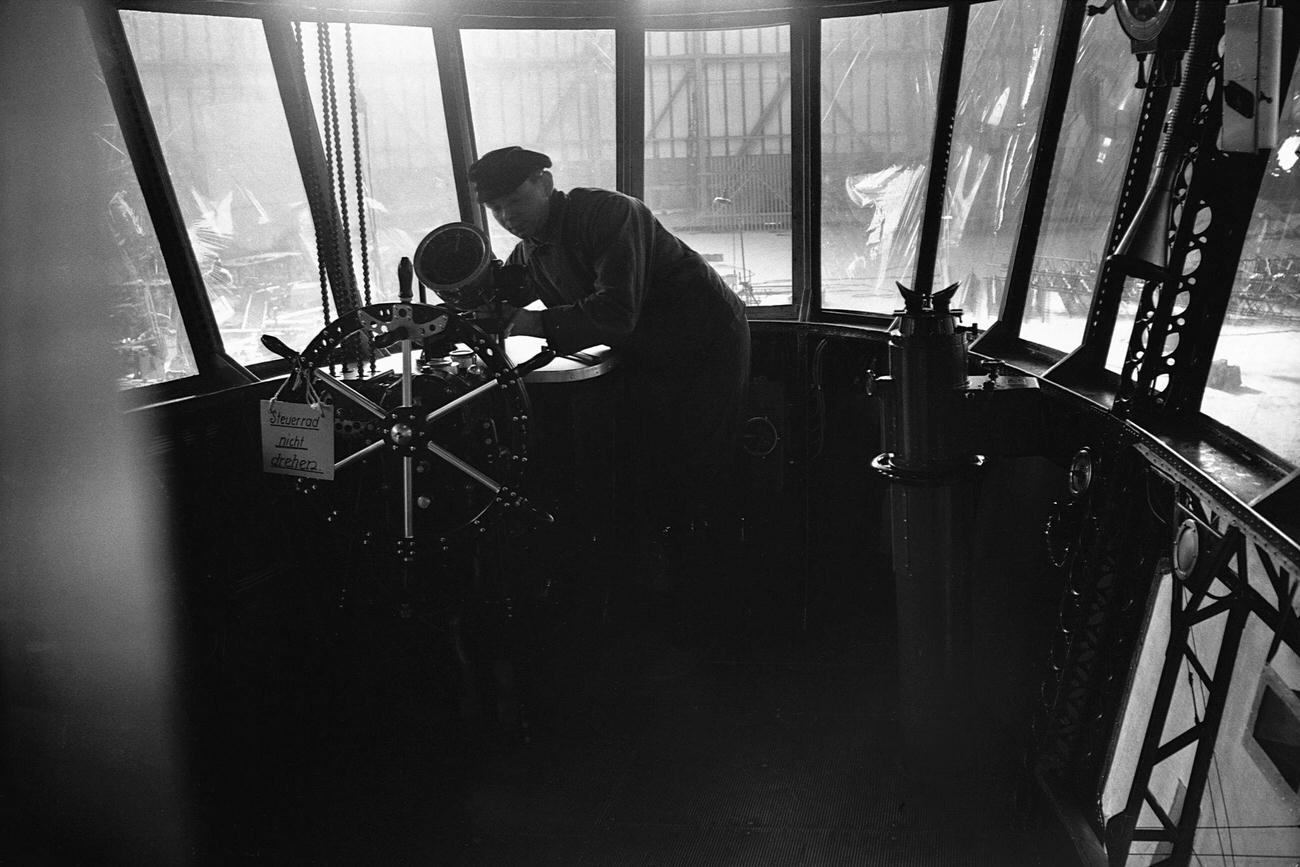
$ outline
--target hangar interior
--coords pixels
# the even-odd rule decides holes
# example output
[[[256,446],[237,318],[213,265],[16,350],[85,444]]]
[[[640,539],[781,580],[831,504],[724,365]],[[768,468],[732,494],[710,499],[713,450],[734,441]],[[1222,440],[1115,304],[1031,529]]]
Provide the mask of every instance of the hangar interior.
[[[0,318],[6,323],[0,621],[5,847],[13,864],[1284,865],[1300,863],[1300,331],[1299,8],[1282,2],[814,0],[11,0],[0,8]],[[630,463],[635,435],[611,408],[638,399],[615,345],[560,357],[472,312],[493,302],[512,239],[474,197],[467,169],[482,153],[515,143],[549,153],[557,186],[609,188],[636,197],[707,262],[744,303],[754,349],[742,428],[707,516],[644,536]]]

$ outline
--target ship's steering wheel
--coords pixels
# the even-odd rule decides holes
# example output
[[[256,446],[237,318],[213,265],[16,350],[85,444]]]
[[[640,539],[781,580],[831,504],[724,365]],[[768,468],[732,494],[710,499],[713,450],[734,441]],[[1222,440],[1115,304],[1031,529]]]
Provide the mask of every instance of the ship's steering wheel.
[[[399,269],[399,301],[362,306],[330,322],[299,355],[274,336],[262,336],[266,348],[292,361],[301,382],[310,382],[335,409],[336,472],[364,463],[382,463],[381,487],[397,494],[395,512],[401,515],[396,551],[406,563],[414,562],[416,538],[433,538],[445,549],[450,535],[465,530],[483,531],[498,511],[528,507],[519,489],[528,458],[530,405],[522,377],[555,358],[548,348],[518,366],[511,363],[500,341],[475,324],[467,310],[493,301],[501,265],[492,258],[486,235],[470,224],[456,223],[434,229],[417,248],[415,264],[404,258]],[[414,302],[410,285],[415,274],[447,303],[434,305]],[[352,364],[359,376],[341,380],[325,369]],[[368,378],[359,375],[365,362],[376,358]],[[314,489],[325,483],[300,480],[302,487]]]

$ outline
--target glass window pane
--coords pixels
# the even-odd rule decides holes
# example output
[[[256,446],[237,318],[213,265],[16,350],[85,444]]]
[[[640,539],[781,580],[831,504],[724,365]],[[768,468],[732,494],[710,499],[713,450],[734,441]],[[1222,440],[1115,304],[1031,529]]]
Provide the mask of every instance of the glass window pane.
[[[1049,188],[1048,200],[1031,275],[1029,292],[1021,333],[1025,339],[1067,351],[1080,343],[1114,208],[1122,184],[1145,92],[1134,87],[1137,71],[1129,40],[1112,16],[1098,15],[1085,19]],[[1128,334],[1117,329],[1116,338],[1126,343]]]
[[[99,67],[87,31],[79,28],[75,36],[85,40],[84,51],[79,52],[84,79],[95,84],[86,91],[94,96],[96,113],[96,136],[101,156],[95,165],[105,167],[100,182],[105,217],[119,252],[106,269],[111,276],[111,310],[107,332],[117,352],[116,373],[120,387],[127,388],[195,375],[197,371],[166,267],[162,258],[160,246]]]
[[[645,114],[645,200],[663,224],[706,258],[749,306],[792,304],[790,216],[791,162],[789,27],[782,26],[731,31],[691,31],[646,35]]]
[[[114,299],[111,317],[114,343],[119,353],[119,384],[125,388],[194,375],[197,370],[156,235],[116,121],[110,110],[99,129],[108,160],[113,166],[110,177],[104,180],[115,188],[107,205],[109,222],[121,256],[110,266],[116,277],[112,289]]]
[[[1239,431],[1291,463],[1300,464],[1300,324],[1300,166],[1296,157],[1300,149],[1300,68],[1298,64],[1279,125],[1277,148],[1272,152],[1247,234],[1225,321],[1216,349],[1202,405],[1203,412]]]
[[[553,161],[552,173],[557,188],[590,187],[616,188],[615,68],[615,36],[613,30],[464,30],[461,36],[477,151],[479,155],[501,147],[518,145],[546,153]],[[489,218],[494,253],[504,260],[518,241]]]
[[[1060,11],[1059,0],[998,0],[971,8],[958,107],[954,127],[950,167],[934,277],[935,289],[960,282],[956,300],[972,322],[995,319],[1001,300],[995,293],[1004,283],[1025,199]]]
[[[316,117],[331,165],[336,196],[346,207],[354,279],[361,299],[375,302],[398,299],[397,269],[401,258],[413,256],[419,241],[434,227],[460,220],[432,31],[425,27],[355,24],[351,28],[355,100],[348,89],[348,27],[331,23],[327,32],[311,22],[301,25],[305,71]],[[331,84],[338,118],[322,109],[322,89]],[[356,141],[360,144],[361,181],[358,193]],[[321,75],[321,56],[327,56],[326,76]],[[322,55],[321,39],[325,39],[328,55]]]
[[[829,309],[890,312],[901,303],[894,282],[913,283],[928,166],[934,131],[937,84],[946,24],[946,10],[940,8],[822,21],[822,304]]]
[[[322,325],[314,233],[261,23],[247,19],[124,11],[123,19],[179,202],[227,352],[243,364],[274,358],[260,343],[262,333],[275,334],[299,349]]]
[[[1124,281],[1114,330],[1105,365],[1107,369],[1118,373],[1122,371],[1125,356],[1136,318],[1136,313],[1144,286],[1144,280],[1129,276]]]

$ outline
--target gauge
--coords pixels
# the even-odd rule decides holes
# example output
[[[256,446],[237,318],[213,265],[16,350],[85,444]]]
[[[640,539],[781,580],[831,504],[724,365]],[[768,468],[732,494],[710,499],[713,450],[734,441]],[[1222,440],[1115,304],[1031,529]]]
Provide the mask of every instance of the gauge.
[[[1072,496],[1078,497],[1085,493],[1091,486],[1094,468],[1092,454],[1089,448],[1084,448],[1077,451],[1071,460],[1068,477],[1068,488]]]
[[[1150,42],[1163,30],[1174,10],[1176,3],[1172,0],[1120,0],[1115,4],[1116,14],[1123,30],[1133,40],[1139,42]]]
[[[742,431],[742,446],[747,453],[756,457],[766,457],[774,451],[780,439],[780,435],[772,421],[764,416],[757,416],[749,419],[744,423]]]
[[[1199,555],[1199,529],[1197,523],[1194,519],[1188,518],[1182,522],[1177,532],[1173,543],[1172,558],[1173,571],[1180,580],[1185,580],[1194,571]]]

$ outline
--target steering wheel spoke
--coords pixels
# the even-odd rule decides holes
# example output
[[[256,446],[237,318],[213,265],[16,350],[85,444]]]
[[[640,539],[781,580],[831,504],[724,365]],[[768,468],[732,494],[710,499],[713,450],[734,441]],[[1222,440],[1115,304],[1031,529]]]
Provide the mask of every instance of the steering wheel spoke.
[[[438,409],[431,412],[425,416],[424,422],[428,424],[458,409],[465,404],[499,387],[500,383],[496,380],[491,380],[443,405]]]
[[[449,451],[430,441],[426,446],[429,451],[459,471],[495,494],[501,490],[503,486],[487,475],[478,470]]]
[[[385,444],[385,440],[381,439],[367,445],[335,463],[334,468],[336,472],[351,464],[368,456],[381,449]]]
[[[386,418],[387,414],[385,410],[352,387],[321,370],[312,370],[311,375],[331,392],[347,400],[359,408],[380,419]]]

